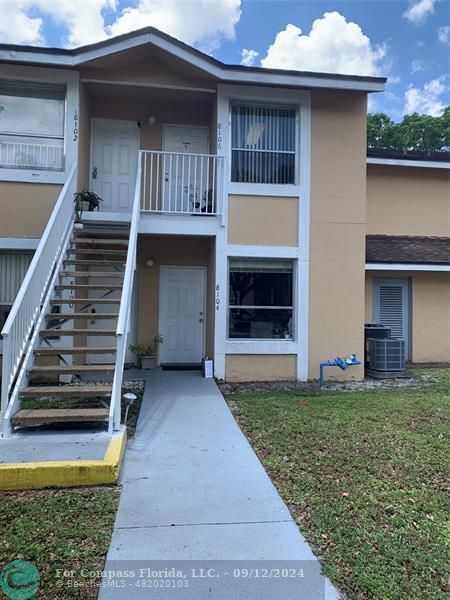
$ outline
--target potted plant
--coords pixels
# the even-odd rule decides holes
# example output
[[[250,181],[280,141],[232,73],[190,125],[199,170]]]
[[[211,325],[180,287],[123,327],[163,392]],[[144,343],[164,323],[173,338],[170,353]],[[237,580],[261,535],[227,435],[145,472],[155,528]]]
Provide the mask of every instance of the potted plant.
[[[137,355],[138,359],[138,367],[144,370],[148,369],[152,369],[156,367],[157,363],[157,354],[158,346],[163,343],[163,339],[161,335],[156,335],[153,339],[151,344],[144,344],[130,345],[129,347],[130,351]]]
[[[80,192],[74,193],[75,213],[75,221],[76,225],[81,223],[81,217],[84,208],[86,204],[88,212],[92,212],[96,210],[99,211],[100,202],[103,201],[98,195],[92,192],[85,189]]]

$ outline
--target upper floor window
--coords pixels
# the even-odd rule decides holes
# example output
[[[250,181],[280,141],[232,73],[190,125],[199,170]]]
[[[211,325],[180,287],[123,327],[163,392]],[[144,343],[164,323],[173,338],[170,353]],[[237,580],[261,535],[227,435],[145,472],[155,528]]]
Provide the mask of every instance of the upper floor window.
[[[0,167],[11,169],[25,169],[55,171],[64,171],[64,136],[65,86],[49,84],[30,83],[8,80],[0,80]]]
[[[236,182],[272,184],[295,184],[296,142],[296,108],[265,105],[232,104],[231,145],[232,152],[231,181]]]

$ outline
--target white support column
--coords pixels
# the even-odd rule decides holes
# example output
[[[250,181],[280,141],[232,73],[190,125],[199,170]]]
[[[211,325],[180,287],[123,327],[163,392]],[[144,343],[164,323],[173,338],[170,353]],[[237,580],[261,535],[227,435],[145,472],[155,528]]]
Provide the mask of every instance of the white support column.
[[[300,135],[299,152],[300,156],[299,167],[300,193],[299,202],[298,245],[296,288],[297,307],[296,336],[298,342],[297,365],[297,379],[303,381],[308,380],[309,354],[309,271],[310,249],[310,204],[311,160],[311,92],[303,92],[300,105]]]
[[[214,376],[219,379],[225,379],[225,353],[227,334],[227,316],[228,294],[227,286],[228,278],[228,261],[227,252],[228,230],[228,185],[230,178],[230,166],[229,162],[230,146],[230,120],[228,95],[224,93],[223,86],[219,84],[217,95],[217,154],[224,157],[222,185],[222,197],[221,201],[222,213],[221,223],[216,232],[216,258],[214,299],[215,321],[214,344],[215,353],[214,360]]]

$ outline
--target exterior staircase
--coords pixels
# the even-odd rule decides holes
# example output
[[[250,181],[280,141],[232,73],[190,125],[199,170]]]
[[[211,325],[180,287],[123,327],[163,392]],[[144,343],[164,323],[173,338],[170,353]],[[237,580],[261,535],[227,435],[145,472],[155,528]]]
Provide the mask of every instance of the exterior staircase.
[[[19,392],[20,409],[12,415],[11,424],[13,429],[41,426],[55,427],[90,423],[102,428],[108,425],[114,372],[116,367],[117,342],[116,333],[130,234],[130,223],[95,222],[90,220],[83,222],[83,229],[74,227],[52,291],[44,326],[39,331],[39,340],[34,349],[31,366],[26,371],[26,380]]]

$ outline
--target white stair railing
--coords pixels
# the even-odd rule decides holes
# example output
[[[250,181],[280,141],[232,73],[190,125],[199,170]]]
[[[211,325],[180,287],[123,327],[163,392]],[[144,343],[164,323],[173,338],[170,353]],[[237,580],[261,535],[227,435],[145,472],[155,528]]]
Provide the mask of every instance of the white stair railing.
[[[139,153],[132,212],[127,256],[116,333],[116,360],[113,383],[109,417],[109,431],[121,429],[121,409],[123,373],[127,348],[128,335],[130,326],[130,318],[132,302],[134,277],[136,266],[137,242],[138,230],[140,215],[141,187],[143,153],[140,151]]]
[[[74,194],[76,190],[76,177],[77,169],[75,164],[71,170],[58,198],[23,282],[1,334],[3,338],[2,385],[1,394],[1,411],[4,435],[10,435],[10,418],[14,413],[19,401],[18,396],[20,389],[25,386],[26,372],[33,357],[33,350],[39,341],[39,330],[44,321],[45,314],[57,275],[64,256],[64,252],[70,239],[74,217]],[[23,218],[27,218],[26,213]]]

